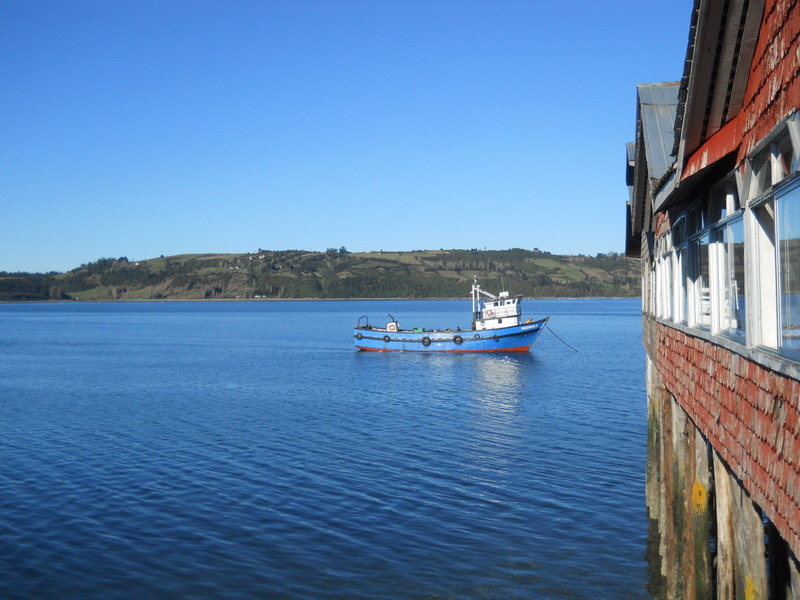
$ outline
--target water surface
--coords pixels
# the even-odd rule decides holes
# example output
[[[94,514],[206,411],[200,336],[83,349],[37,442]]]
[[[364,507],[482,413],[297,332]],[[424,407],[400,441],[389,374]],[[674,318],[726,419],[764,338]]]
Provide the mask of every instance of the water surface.
[[[470,301],[62,303],[0,305],[0,546],[0,598],[646,598],[644,478],[646,414],[639,300],[525,301],[526,317],[551,316],[550,326],[573,350],[545,330],[527,356],[356,353],[350,336],[357,317],[367,313],[376,325],[391,312],[404,327],[468,327]]]

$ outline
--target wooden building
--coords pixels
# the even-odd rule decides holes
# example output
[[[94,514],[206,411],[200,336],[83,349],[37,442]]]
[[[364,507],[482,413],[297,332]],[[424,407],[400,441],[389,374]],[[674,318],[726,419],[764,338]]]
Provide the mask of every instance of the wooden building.
[[[647,351],[649,419],[648,508],[658,522],[667,595],[672,598],[800,598],[800,352],[800,3],[795,0],[695,0],[682,81],[637,87],[636,141],[628,145],[626,177],[630,193],[627,215],[627,255],[641,257],[644,343]]]

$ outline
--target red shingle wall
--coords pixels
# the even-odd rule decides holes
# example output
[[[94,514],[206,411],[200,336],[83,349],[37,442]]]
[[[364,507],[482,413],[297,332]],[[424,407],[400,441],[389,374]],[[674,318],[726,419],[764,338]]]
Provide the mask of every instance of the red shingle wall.
[[[663,383],[749,492],[796,554],[800,555],[800,410],[800,383],[769,370],[713,343],[646,319],[645,324],[645,345]],[[766,0],[760,33],[756,46],[742,110],[743,123],[738,162],[741,166],[754,146],[774,129],[782,120],[800,107],[800,0]],[[654,228],[658,233],[668,227],[670,219],[663,214],[657,215]]]
[[[767,0],[758,41],[752,63],[743,108],[744,115],[743,142],[740,147],[739,164],[743,161],[758,141],[765,137],[781,120],[800,107],[800,21],[800,4],[795,0]]]
[[[800,556],[800,409],[800,382],[771,371],[725,348],[645,318],[645,345],[663,383],[749,492],[796,554]],[[800,107],[800,0],[766,0],[759,37],[756,46],[741,114],[742,124],[738,161],[740,167],[755,145],[772,131],[782,120]],[[671,221],[669,214],[656,214],[653,228],[658,236],[668,229]]]
[[[650,320],[645,320],[645,344],[663,383],[738,478],[756,503],[761,507],[796,554],[800,555],[800,433],[800,382],[784,377],[721,347]]]
[[[655,236],[658,237],[668,232],[672,225],[669,216],[665,213],[662,212],[655,215],[655,224],[654,226]]]

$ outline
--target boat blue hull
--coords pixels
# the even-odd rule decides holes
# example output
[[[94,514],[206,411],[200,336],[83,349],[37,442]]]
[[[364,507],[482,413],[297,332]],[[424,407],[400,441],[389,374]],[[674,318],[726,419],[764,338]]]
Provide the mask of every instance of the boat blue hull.
[[[417,352],[527,352],[548,321],[549,317],[538,321],[498,329],[461,331],[427,331],[423,332],[401,331],[392,332],[385,329],[367,328],[354,328],[354,344],[357,349],[365,351],[379,351],[390,352],[394,351]]]

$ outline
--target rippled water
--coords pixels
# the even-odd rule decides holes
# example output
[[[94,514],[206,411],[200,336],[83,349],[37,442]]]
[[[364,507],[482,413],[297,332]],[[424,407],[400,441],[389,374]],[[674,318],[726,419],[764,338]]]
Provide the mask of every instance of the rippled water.
[[[639,300],[527,301],[526,316],[552,315],[550,326],[575,352],[545,330],[528,356],[358,353],[352,348],[352,326],[363,313],[379,324],[389,311],[405,326],[448,327],[469,325],[469,301],[413,301],[0,304],[0,598],[646,598],[644,478],[647,429]]]

